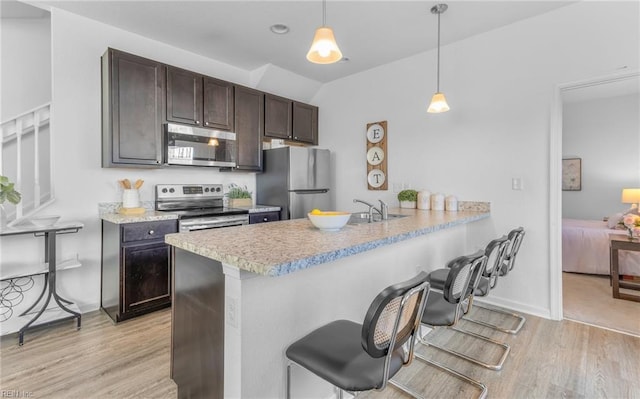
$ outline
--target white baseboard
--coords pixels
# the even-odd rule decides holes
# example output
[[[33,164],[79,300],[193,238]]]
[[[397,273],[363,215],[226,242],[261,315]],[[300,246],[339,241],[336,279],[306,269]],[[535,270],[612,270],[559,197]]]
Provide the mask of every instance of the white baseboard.
[[[527,304],[507,299],[490,295],[486,297],[474,297],[474,301],[479,302],[485,304],[497,306],[505,308],[516,312],[520,312],[547,319],[551,319],[550,309],[540,308],[542,307],[531,306]]]

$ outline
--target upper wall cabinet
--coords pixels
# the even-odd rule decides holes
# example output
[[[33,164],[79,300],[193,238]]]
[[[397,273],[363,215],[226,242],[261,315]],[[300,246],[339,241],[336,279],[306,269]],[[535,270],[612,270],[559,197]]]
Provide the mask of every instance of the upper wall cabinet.
[[[189,71],[169,66],[167,66],[167,88],[166,93],[167,115],[167,121],[197,126],[201,126],[202,122],[202,75]]]
[[[236,170],[241,170],[260,171],[262,168],[262,139],[264,128],[264,93],[260,91],[240,86],[235,86],[235,129],[237,144]]]
[[[234,86],[232,83],[208,77],[203,77],[203,114],[204,126],[207,127],[230,131],[234,131]]]
[[[108,48],[102,58],[102,129],[103,133],[102,152],[102,167],[147,167],[152,166],[159,167],[162,162],[162,125],[164,118],[165,66],[161,63]]]
[[[283,139],[289,141],[307,144],[317,145],[318,141],[318,108],[314,106],[298,102],[285,98],[269,94],[265,94],[265,137],[270,138]]]
[[[292,138],[292,105],[293,101],[285,98],[269,94],[265,94],[265,137],[280,139],[291,140]]]
[[[293,140],[309,144],[316,145],[318,144],[318,107],[298,102],[293,102]]]
[[[234,91],[232,83],[204,76],[196,73],[167,65],[167,121],[222,130],[232,131],[234,118]]]

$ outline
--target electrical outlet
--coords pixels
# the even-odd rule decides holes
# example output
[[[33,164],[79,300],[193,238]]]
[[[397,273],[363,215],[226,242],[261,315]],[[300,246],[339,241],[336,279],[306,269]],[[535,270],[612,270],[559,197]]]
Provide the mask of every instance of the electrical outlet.
[[[237,303],[236,298],[231,298],[233,297],[225,296],[226,318],[226,323],[233,327],[238,327]]]

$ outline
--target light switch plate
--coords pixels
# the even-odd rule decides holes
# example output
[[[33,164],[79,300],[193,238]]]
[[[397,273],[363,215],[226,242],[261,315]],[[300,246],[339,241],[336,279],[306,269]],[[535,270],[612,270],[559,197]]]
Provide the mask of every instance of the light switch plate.
[[[522,190],[523,188],[523,186],[522,179],[518,177],[516,178],[512,178],[512,190]]]

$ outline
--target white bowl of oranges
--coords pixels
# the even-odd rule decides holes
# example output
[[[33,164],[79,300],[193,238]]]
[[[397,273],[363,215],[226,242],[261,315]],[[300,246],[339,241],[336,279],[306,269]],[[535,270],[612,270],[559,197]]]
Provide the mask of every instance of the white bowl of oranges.
[[[313,209],[309,214],[308,212],[308,217],[312,224],[319,229],[325,231],[337,231],[341,229],[348,221],[350,219],[351,213],[347,212],[331,211],[322,211],[318,209]]]

